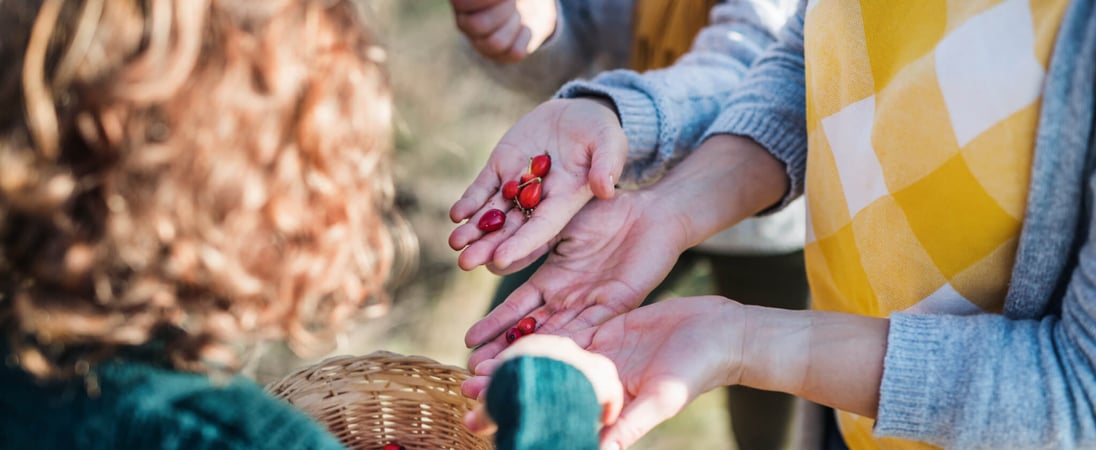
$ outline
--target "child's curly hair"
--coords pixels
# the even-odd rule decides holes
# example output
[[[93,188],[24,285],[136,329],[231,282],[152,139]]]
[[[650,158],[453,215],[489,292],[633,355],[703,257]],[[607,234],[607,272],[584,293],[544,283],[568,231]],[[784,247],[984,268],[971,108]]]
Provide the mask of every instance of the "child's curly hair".
[[[393,187],[388,164],[390,141],[390,94],[381,62],[384,55],[365,30],[354,5],[345,0],[26,0],[0,2],[0,197],[0,322],[15,362],[39,377],[74,376],[119,353],[149,347],[176,369],[198,371],[238,367],[238,350],[260,339],[286,338],[296,350],[327,340],[347,318],[371,301],[383,301],[384,281],[395,257]]]

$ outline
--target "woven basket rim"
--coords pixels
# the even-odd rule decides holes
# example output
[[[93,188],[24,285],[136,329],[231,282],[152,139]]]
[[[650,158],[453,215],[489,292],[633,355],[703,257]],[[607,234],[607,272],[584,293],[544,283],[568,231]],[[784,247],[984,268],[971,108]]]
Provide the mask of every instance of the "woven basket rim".
[[[475,400],[464,397],[460,390],[461,383],[473,375],[465,368],[443,363],[424,355],[405,355],[385,350],[378,350],[364,355],[334,355],[309,365],[295,369],[285,376],[268,384],[265,389],[274,396],[284,399],[322,424],[350,449],[379,449],[387,442],[399,442],[409,449],[438,448],[485,450],[495,447],[490,439],[473,434],[463,425],[463,417],[475,404]]]

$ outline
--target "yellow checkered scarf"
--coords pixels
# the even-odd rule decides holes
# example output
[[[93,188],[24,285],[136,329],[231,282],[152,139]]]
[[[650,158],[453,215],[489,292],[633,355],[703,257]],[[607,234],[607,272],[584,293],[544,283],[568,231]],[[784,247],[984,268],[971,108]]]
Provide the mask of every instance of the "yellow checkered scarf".
[[[900,310],[955,314],[1001,311],[1024,214],[1043,79],[1067,0],[810,0],[804,28],[809,151],[806,190],[810,222],[805,253],[813,300],[817,308],[881,316]],[[871,437],[871,420],[842,413],[839,420],[850,448],[922,448],[921,444]]]

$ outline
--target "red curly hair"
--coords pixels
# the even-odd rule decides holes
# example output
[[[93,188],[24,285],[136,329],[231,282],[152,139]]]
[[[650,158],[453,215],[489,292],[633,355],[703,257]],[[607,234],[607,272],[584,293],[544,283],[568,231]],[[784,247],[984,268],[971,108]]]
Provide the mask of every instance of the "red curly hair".
[[[359,13],[348,0],[15,0],[0,4],[0,165],[0,322],[12,355],[24,369],[40,377],[78,376],[97,363],[129,351],[153,345],[168,366],[191,371],[238,368],[238,351],[262,339],[286,338],[294,349],[308,349],[330,338],[364,304],[383,300],[384,282],[395,257],[393,186],[389,169],[390,95],[381,61],[384,55],[364,27]]]

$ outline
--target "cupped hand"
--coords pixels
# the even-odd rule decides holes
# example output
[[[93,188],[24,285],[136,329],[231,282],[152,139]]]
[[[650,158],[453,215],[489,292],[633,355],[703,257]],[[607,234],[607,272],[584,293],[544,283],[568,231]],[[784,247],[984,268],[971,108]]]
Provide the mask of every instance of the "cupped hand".
[[[529,256],[546,245],[592,197],[611,198],[614,194],[614,182],[622,172],[628,148],[627,140],[612,106],[606,100],[582,98],[553,100],[540,105],[517,122],[501,139],[492,152],[484,168],[450,210],[450,218],[456,223],[464,222],[453,230],[449,238],[450,247],[461,252],[457,264],[466,271],[488,263],[493,270],[503,273],[521,269],[512,265],[516,261],[530,262]],[[518,179],[527,172],[531,157],[545,153],[551,157],[551,170],[542,180],[542,199],[528,218],[501,196],[500,188],[505,182]],[[506,222],[502,229],[488,233],[479,230],[476,225],[480,217],[490,209],[508,210]]]
[[[704,296],[669,300],[642,307],[611,320],[596,329],[588,341],[581,340],[587,334],[579,334],[576,342],[590,351],[607,356],[616,366],[625,388],[625,406],[616,422],[602,430],[602,443],[618,443],[621,448],[627,448],[659,424],[677,414],[700,394],[721,386],[738,384],[741,379],[744,338],[748,332],[746,310],[739,303],[715,296]]]
[[[536,50],[554,33],[558,16],[556,0],[450,0],[458,29],[468,38],[473,48],[484,57],[497,62],[508,63],[520,61]]]
[[[503,333],[523,317],[532,316],[540,325],[537,332],[569,336],[636,308],[643,300],[667,275],[686,246],[683,239],[685,224],[662,213],[662,205],[648,191],[621,191],[611,200],[594,200],[581,210],[561,232],[552,252],[533,275],[484,318],[475,323],[466,334],[466,345],[476,348],[469,357],[469,367],[474,368],[481,362],[491,358],[507,347]]]
[[[749,333],[747,309],[736,302],[715,295],[668,300],[641,307],[596,326],[572,333],[576,343],[590,352],[606,356],[613,362],[624,388],[624,406],[619,416],[602,430],[601,443],[617,443],[620,448],[627,448],[659,424],[674,416],[699,395],[720,386],[738,384],[742,377],[744,337]],[[480,396],[487,384],[482,377],[473,377],[462,385],[462,394],[472,397]],[[490,373],[499,363],[494,359],[483,362],[475,370]],[[516,346],[532,336],[515,341]]]

